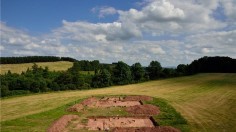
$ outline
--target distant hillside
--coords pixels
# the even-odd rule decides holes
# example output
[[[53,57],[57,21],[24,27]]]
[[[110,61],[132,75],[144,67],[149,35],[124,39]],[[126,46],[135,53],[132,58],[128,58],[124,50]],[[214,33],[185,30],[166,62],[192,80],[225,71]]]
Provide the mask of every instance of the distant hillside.
[[[73,62],[77,61],[76,59],[68,57],[64,57],[48,56],[26,56],[24,57],[0,57],[0,64],[15,64],[26,63],[41,62],[51,62],[64,61],[68,61]]]
[[[29,68],[31,69],[33,65],[33,63],[24,63],[20,64],[1,64],[0,67],[1,67],[0,74],[4,74],[8,72],[9,71],[11,71],[11,73],[16,73],[20,74],[24,71],[25,71]],[[36,64],[39,66],[44,67],[48,67],[49,69],[49,71],[65,71],[69,69],[67,68],[71,68],[73,64],[73,62],[65,61],[59,61],[57,62],[37,62]]]

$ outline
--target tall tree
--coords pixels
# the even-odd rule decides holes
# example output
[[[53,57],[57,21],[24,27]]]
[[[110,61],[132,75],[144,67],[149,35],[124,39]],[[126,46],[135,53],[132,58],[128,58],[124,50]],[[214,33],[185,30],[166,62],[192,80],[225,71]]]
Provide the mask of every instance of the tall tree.
[[[144,69],[140,63],[136,63],[131,66],[132,76],[133,80],[137,82],[143,79],[145,73]]]
[[[177,67],[176,71],[181,75],[186,74],[187,70],[186,72],[187,69],[187,65],[183,64],[179,64]]]
[[[121,85],[130,83],[132,78],[131,75],[131,71],[129,66],[125,63],[121,61],[119,61],[116,65],[113,70],[113,77],[112,75],[113,79],[112,78],[113,82],[113,83]]]
[[[101,71],[100,69],[100,72],[94,75],[93,79],[92,77],[92,86],[97,88],[98,87],[106,87],[111,85],[111,76],[110,72],[106,69],[102,69]]]
[[[153,80],[154,79],[158,79],[160,77],[162,69],[161,64],[157,61],[151,61],[147,69],[148,70],[149,78]]]

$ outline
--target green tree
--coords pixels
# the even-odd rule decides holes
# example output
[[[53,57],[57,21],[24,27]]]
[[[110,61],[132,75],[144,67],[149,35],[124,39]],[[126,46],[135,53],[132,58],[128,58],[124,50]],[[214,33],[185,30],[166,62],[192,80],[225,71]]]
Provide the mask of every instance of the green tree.
[[[177,67],[176,71],[180,74],[183,75],[181,74],[186,74],[187,70],[187,65],[183,64],[179,64]]]
[[[106,87],[111,85],[111,76],[110,72],[106,69],[102,69],[99,73],[95,74],[93,78],[92,79],[92,86],[97,88],[98,87]]]
[[[79,74],[80,69],[81,71],[81,66],[79,62],[74,62],[72,67],[68,69],[69,72],[73,74]]]
[[[121,61],[119,61],[116,65],[113,70],[113,74],[112,75],[113,79],[112,79],[114,84],[118,84],[121,85],[130,83],[132,78],[131,73],[130,67],[125,63]]]
[[[167,78],[168,77],[172,77],[176,76],[176,70],[172,68],[164,68],[162,72],[162,77]]]
[[[0,97],[4,97],[9,95],[10,92],[7,86],[8,85],[2,85],[1,83],[1,88],[0,86],[1,90]]]
[[[153,80],[153,79],[157,79],[160,78],[160,77],[162,70],[161,64],[157,61],[151,61],[147,69],[148,71],[149,78]]]
[[[144,76],[145,72],[144,69],[140,63],[136,63],[132,65],[131,68],[132,76],[133,80],[137,82],[142,80]]]

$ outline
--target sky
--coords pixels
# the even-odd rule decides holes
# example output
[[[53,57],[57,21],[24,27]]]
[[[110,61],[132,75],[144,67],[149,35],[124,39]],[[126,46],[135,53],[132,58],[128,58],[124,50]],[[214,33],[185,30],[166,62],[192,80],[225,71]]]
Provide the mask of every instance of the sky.
[[[5,57],[14,56],[56,56],[71,57],[80,60],[98,60],[103,63],[109,63],[122,61],[130,65],[138,62],[147,67],[152,60],[156,60],[160,62],[162,66],[176,66],[179,64],[189,64],[194,60],[204,56],[228,56],[232,58],[236,58],[236,0],[126,0],[55,0],[1,0],[1,17],[0,21],[1,29],[1,43],[0,48],[1,56]]]

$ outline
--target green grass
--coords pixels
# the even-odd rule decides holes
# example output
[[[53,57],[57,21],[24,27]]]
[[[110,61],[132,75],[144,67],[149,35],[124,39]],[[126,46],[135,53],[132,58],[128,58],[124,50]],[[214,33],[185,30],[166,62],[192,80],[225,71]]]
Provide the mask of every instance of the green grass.
[[[182,117],[180,113],[175,110],[172,106],[168,104],[165,100],[157,98],[154,98],[153,101],[144,102],[146,103],[158,106],[160,110],[160,114],[156,116],[154,116],[154,118],[160,126],[172,126],[178,128],[183,132],[185,132],[189,131],[189,127],[187,123],[187,120]]]
[[[1,64],[0,67],[1,69],[0,74],[4,74],[8,72],[9,69],[12,73],[19,73],[19,74],[23,72],[21,71],[26,71],[27,69],[32,67],[33,65],[33,63],[23,63],[21,64]],[[38,66],[45,67],[47,66],[48,67],[50,71],[64,71],[71,67],[72,67],[73,63],[73,62],[64,61],[61,61],[57,62],[40,62],[36,63]]]
[[[5,130],[14,131],[21,130],[20,125],[25,118],[36,114],[40,117],[42,112],[52,111],[71,102],[91,96],[108,95],[146,95],[164,99],[169,104],[172,106],[188,121],[191,131],[214,131],[218,132],[225,131],[236,131],[236,124],[235,126],[236,118],[236,74],[216,73],[210,74],[199,74],[192,76],[182,77],[148,82],[122,86],[115,86],[107,88],[79,91],[68,91],[49,93],[2,99],[1,100],[1,121],[15,121],[11,127],[6,124],[2,123],[2,131],[7,131]],[[35,118],[30,120],[33,122],[29,124],[28,130],[30,130],[30,124],[39,127],[35,130],[45,130],[46,127],[34,125]],[[52,120],[48,121],[38,119],[36,122],[49,124],[48,123]],[[56,116],[51,118],[56,119]]]

